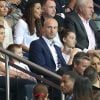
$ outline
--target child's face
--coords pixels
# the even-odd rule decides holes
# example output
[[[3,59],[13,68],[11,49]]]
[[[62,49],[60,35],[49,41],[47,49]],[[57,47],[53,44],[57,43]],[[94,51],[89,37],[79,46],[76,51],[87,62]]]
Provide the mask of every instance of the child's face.
[[[22,48],[16,48],[15,50],[15,54],[21,57],[23,57]]]
[[[75,33],[71,32],[69,32],[69,33],[65,38],[64,36],[64,40],[63,40],[65,44],[66,45],[71,48],[75,47],[76,41],[76,37]]]

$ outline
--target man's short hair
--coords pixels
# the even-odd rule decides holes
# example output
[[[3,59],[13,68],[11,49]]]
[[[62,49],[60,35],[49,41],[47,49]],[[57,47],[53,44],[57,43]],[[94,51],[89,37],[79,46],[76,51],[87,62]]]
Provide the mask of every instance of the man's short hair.
[[[79,64],[83,59],[85,59],[89,61],[90,61],[89,55],[87,53],[83,52],[78,52],[74,57],[73,61],[73,65],[75,62],[75,64]]]
[[[7,51],[8,50],[14,53],[17,47],[18,48],[22,48],[22,46],[18,44],[11,44],[7,47]]]
[[[73,80],[75,80],[78,76],[78,74],[76,72],[72,71],[66,71],[68,72],[64,72],[63,75],[67,75]]]

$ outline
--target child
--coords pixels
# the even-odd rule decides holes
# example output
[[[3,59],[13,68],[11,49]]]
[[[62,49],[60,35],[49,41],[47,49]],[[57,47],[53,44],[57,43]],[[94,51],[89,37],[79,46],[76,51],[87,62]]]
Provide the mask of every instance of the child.
[[[49,100],[48,97],[48,88],[43,84],[38,84],[34,87],[33,92],[33,94],[34,100]]]
[[[10,44],[7,49],[8,50],[17,55],[23,58],[23,54],[21,45],[17,44]],[[27,74],[15,68],[11,67],[12,70],[16,71],[16,75],[22,78],[27,79],[33,79],[34,81],[34,78]],[[29,67],[25,64],[13,58],[10,58],[11,62],[12,62],[22,68],[28,71],[30,71]]]

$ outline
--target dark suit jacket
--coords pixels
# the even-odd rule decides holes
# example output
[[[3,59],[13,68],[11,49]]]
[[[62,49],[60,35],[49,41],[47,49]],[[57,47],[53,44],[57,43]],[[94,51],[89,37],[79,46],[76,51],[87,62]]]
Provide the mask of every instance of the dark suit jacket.
[[[77,45],[77,47],[82,49],[87,48],[88,48],[89,43],[86,31],[84,26],[80,18],[76,12],[71,12],[73,13],[66,14],[66,17],[64,22],[64,26],[65,28],[69,28],[75,32],[76,33],[77,41],[76,47]],[[100,41],[100,33],[97,32],[97,28],[94,22],[92,21],[94,20],[90,20],[89,24],[90,22],[90,26],[94,32],[96,40],[97,46],[99,49],[100,45],[99,47]]]
[[[55,63],[54,62],[53,57],[49,49],[49,48],[43,38],[40,38],[40,39],[33,41],[30,46],[29,55],[29,60],[37,64],[42,66],[47,69],[53,71],[55,71],[56,67]],[[62,66],[66,66],[66,63],[62,56],[62,55],[61,51],[59,47],[55,46],[55,50],[56,49],[59,61],[59,62],[61,65]]]

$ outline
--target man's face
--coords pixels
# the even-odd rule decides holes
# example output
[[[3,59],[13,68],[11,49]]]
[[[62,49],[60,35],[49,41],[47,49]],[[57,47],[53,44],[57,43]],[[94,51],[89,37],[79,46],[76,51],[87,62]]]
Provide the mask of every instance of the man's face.
[[[53,19],[54,20],[50,19],[52,20],[49,20],[45,23],[43,28],[44,34],[45,37],[49,39],[51,39],[55,38],[56,35],[58,30],[58,25],[57,21]]]
[[[90,65],[90,61],[86,59],[82,59],[79,64],[74,64],[74,69],[78,74],[83,75],[86,68]]]
[[[0,43],[3,43],[5,37],[5,33],[4,30],[5,32],[4,28],[0,28]]]
[[[49,17],[54,17],[56,13],[56,3],[55,2],[51,0],[47,0],[46,4],[44,5],[43,10],[44,14]]]
[[[84,19],[87,20],[91,18],[94,12],[93,0],[92,2],[92,0],[88,0],[86,5],[82,6],[81,9],[81,14]]]
[[[62,77],[60,86],[63,93],[67,94],[71,94],[73,89],[74,82],[70,77],[69,75],[63,75]]]

